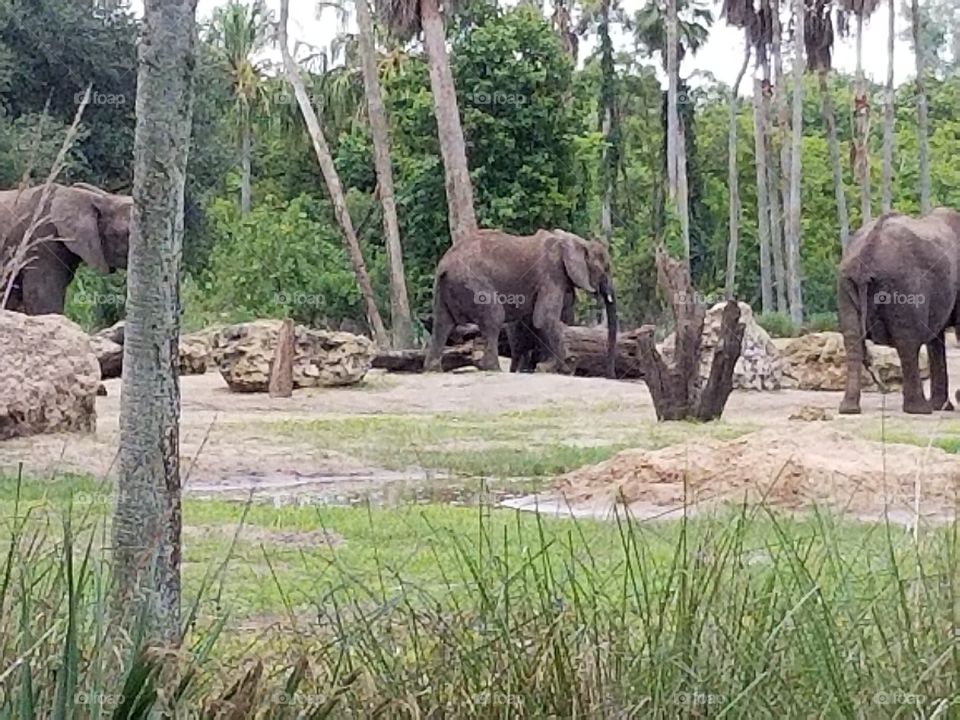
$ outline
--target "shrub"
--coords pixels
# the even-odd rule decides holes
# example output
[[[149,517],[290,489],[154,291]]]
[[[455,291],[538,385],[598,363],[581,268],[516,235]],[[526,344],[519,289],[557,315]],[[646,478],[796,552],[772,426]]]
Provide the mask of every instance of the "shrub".
[[[756,316],[756,322],[773,338],[793,337],[797,336],[797,329],[789,317],[783,313],[775,312],[763,313]]]
[[[833,331],[839,331],[838,318],[836,312],[822,312],[818,313],[813,313],[804,324],[802,328],[802,333],[811,333]]]

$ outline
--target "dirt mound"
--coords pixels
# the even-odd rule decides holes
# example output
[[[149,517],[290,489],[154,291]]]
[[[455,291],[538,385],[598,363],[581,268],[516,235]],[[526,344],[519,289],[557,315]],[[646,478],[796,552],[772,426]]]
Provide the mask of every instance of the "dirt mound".
[[[936,448],[870,442],[816,423],[810,425],[768,429],[749,434],[732,441],[699,440],[694,443],[654,451],[626,450],[606,461],[557,477],[555,487],[570,506],[618,503],[670,507],[720,501],[753,502],[763,500],[770,505],[787,508],[802,508],[817,504],[860,515],[874,515],[886,509],[901,511],[913,508],[915,495],[919,490],[921,513],[939,512],[953,507],[960,480],[960,458]]]

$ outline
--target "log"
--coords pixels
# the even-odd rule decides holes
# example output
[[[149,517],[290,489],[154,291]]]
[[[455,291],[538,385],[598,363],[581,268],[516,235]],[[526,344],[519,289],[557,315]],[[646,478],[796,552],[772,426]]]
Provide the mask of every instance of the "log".
[[[379,352],[375,357],[372,363],[373,369],[383,369],[389,372],[408,373],[421,373],[423,369],[426,351],[421,349],[409,349],[407,350],[388,350]],[[480,358],[476,356],[474,347],[472,342],[453,347],[448,347],[444,349],[441,359],[441,368],[445,372],[468,366],[475,366]]]
[[[574,375],[589,377],[606,377],[607,351],[607,329],[603,327],[570,326],[566,328],[564,336],[566,347],[566,360]],[[631,330],[618,335],[615,365],[615,376],[619,379],[638,379],[643,377],[637,343],[641,330]]]
[[[271,365],[268,392],[270,397],[281,398],[288,398],[292,396],[293,388],[293,365],[295,350],[294,324],[292,318],[286,318],[280,329]]]

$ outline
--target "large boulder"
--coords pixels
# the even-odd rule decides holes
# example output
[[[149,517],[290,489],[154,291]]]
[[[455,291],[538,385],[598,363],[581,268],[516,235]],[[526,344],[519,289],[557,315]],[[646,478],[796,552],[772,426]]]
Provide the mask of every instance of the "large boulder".
[[[89,337],[92,350],[97,358],[100,369],[102,379],[108,379],[120,377],[122,373],[123,351],[123,346],[104,336],[96,334]]]
[[[67,431],[94,432],[96,424],[95,402],[100,382],[100,368],[87,336],[77,325],[60,315],[29,316],[9,311],[0,311],[0,393],[0,440],[37,434]]]
[[[370,368],[376,352],[374,344],[366,337],[343,332],[317,330],[298,325],[294,328],[295,352],[293,363],[293,388],[351,385],[360,382]],[[213,353],[217,360],[221,374],[231,390],[238,392],[267,392],[271,367],[282,320],[258,320],[223,328],[214,340]]]
[[[740,302],[741,321],[744,325],[741,353],[735,365],[732,384],[735,389],[756,390],[777,390],[781,388],[782,378],[782,362],[780,353],[768,334],[756,321],[751,307],[746,303]],[[700,374],[704,385],[708,379],[715,351],[719,341],[723,309],[727,303],[718,303],[706,311],[701,342]],[[661,345],[661,352],[668,362],[672,362],[676,334],[670,334]]]
[[[844,389],[846,377],[846,358],[842,334],[838,332],[822,332],[805,335],[788,342],[783,351],[785,386],[805,390],[816,390],[839,391]],[[895,348],[876,345],[867,340],[866,347],[872,371],[889,390],[902,386],[902,371]],[[878,390],[877,386],[869,372],[862,370],[863,390]],[[929,372],[925,348],[920,353],[921,376],[925,378],[929,376]]]

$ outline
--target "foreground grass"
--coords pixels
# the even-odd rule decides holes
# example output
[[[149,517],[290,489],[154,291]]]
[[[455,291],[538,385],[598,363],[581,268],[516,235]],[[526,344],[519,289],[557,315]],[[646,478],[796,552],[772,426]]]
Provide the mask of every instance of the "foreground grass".
[[[618,417],[615,407],[596,407],[577,411],[562,407],[489,414],[440,414],[352,416],[304,421],[287,421],[257,424],[263,434],[272,437],[287,437],[317,446],[331,448],[390,469],[400,470],[415,467],[474,477],[538,477],[554,475],[585,465],[601,461],[628,447],[655,449],[691,440],[731,439],[756,429],[755,425],[718,423],[707,424],[678,422],[667,425],[633,416]]]
[[[794,518],[734,507],[716,516],[671,523],[552,521],[487,507],[295,508],[187,501],[185,512],[185,597],[197,614],[171,672],[182,690],[164,695],[179,717],[198,716],[233,688],[233,700],[253,686],[250,702],[271,717],[477,717],[487,718],[598,717],[956,717],[960,684],[957,526],[922,529],[917,537],[895,526],[850,524],[828,514]],[[12,538],[0,554],[0,717],[27,717],[31,707],[43,716],[60,702],[77,704],[82,717],[117,713],[103,699],[137,692],[121,680],[143,676],[143,663],[130,656],[116,668],[104,633],[109,569],[99,550],[107,532],[108,489],[85,478],[66,478],[52,482],[0,482],[0,538]]]

